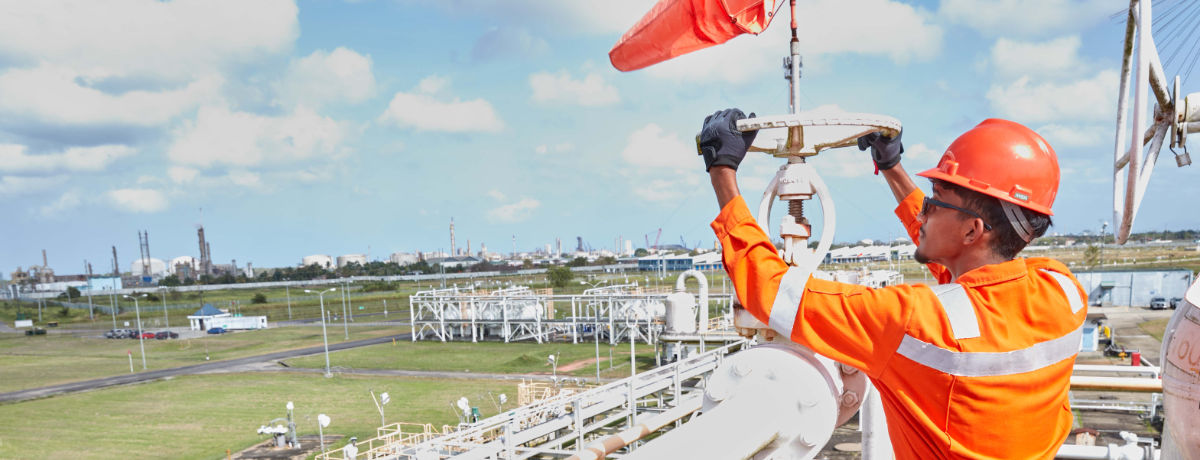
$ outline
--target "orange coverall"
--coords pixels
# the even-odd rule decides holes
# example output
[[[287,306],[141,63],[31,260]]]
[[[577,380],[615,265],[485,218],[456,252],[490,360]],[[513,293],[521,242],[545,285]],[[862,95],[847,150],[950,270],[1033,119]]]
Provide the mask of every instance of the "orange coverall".
[[[950,284],[950,272],[938,264],[927,265],[942,285],[896,285],[875,289],[813,278],[784,263],[739,196],[724,207],[712,226],[723,247],[723,262],[744,308],[782,334],[822,355],[865,371],[880,393],[896,459],[977,458],[1033,459],[1053,457],[1071,429],[1072,419],[1068,401],[1069,379],[1079,346],[1086,313],[1086,294],[1063,264],[1047,258],[1020,258],[971,270]],[[915,242],[920,224],[916,219],[924,194],[918,189],[904,199],[895,211]]]

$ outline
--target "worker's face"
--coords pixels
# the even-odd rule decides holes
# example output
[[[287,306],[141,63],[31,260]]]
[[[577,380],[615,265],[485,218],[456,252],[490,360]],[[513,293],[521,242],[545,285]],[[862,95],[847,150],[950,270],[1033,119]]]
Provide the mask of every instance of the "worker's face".
[[[947,261],[958,255],[963,248],[962,239],[963,233],[968,230],[971,221],[962,213],[953,209],[930,205],[924,207],[918,218],[921,224],[918,237],[918,246],[914,254],[914,259],[923,264],[933,262],[945,265]],[[963,199],[955,193],[935,184],[932,199],[955,206],[964,207]]]

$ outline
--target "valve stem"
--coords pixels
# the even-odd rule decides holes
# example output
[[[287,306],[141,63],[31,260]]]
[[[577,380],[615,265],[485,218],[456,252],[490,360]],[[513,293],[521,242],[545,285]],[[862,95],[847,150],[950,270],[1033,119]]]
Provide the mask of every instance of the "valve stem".
[[[806,223],[803,214],[803,210],[804,200],[795,199],[797,200],[789,200],[788,205],[788,211],[790,216],[794,217],[797,223]]]

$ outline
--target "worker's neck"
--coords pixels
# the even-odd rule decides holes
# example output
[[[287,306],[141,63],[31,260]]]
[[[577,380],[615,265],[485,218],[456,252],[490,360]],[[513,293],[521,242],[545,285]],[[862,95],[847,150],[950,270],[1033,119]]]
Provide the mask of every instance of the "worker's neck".
[[[943,264],[950,272],[952,276],[952,281],[956,281],[962,275],[975,269],[988,265],[1002,263],[1008,261],[989,250],[976,250],[964,252],[954,259]]]

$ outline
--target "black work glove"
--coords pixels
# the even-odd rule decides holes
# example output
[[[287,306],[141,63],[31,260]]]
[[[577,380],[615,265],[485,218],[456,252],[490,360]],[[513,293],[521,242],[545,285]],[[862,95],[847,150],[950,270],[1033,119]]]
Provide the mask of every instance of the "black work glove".
[[[748,117],[739,109],[733,108],[712,113],[705,120],[698,141],[699,154],[703,156],[707,172],[714,166],[727,166],[736,170],[757,134],[757,131],[739,132],[736,128],[736,121],[747,118],[752,118],[756,115],[752,112]]]
[[[893,138],[885,136],[877,132],[872,133],[859,137],[857,141],[859,149],[865,151],[869,146],[872,157],[877,169],[876,174],[880,171],[890,169],[899,163],[901,155],[904,150],[901,140],[902,134],[902,130]]]

